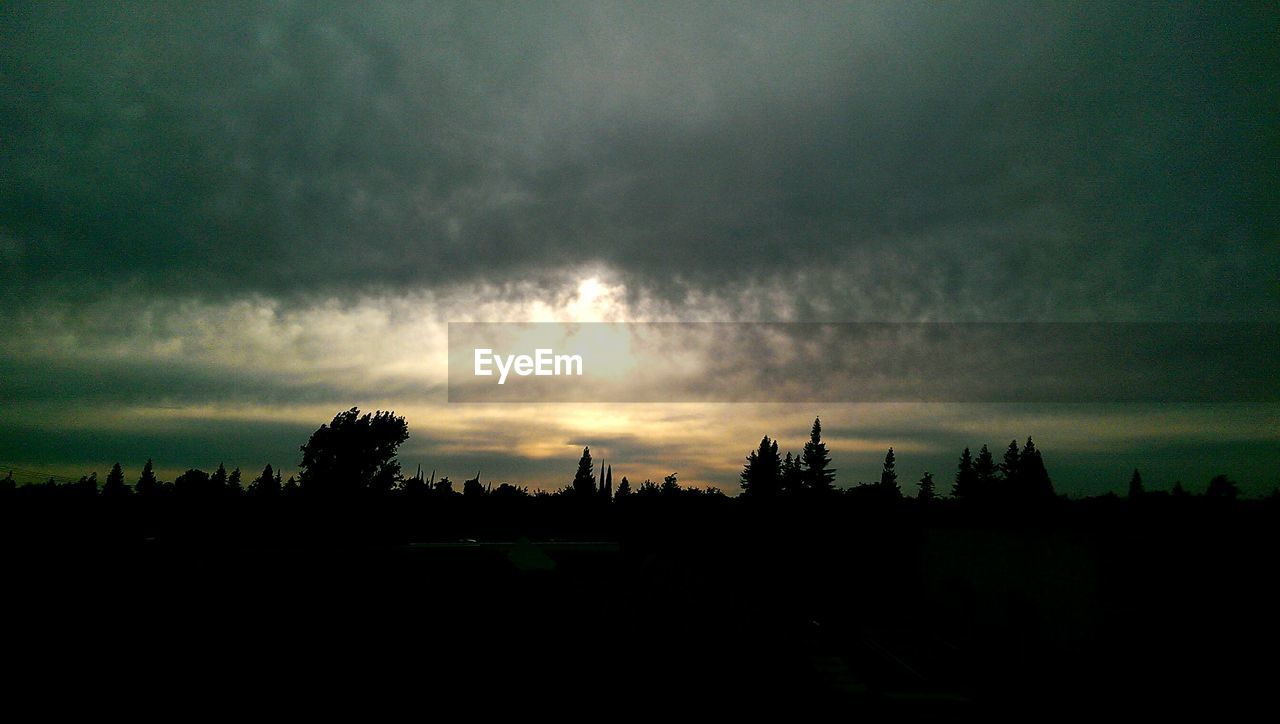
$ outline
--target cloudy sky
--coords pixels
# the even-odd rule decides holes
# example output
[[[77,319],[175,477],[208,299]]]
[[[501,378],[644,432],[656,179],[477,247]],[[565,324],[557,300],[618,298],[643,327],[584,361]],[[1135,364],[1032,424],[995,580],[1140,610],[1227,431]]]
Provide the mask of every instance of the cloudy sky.
[[[394,409],[411,423],[402,461],[447,473],[557,488],[569,479],[583,444],[635,481],[677,470],[685,481],[733,487],[742,458],[764,433],[798,450],[815,415],[822,415],[842,484],[875,478],[884,449],[894,445],[905,481],[928,469],[948,478],[960,448],[1035,436],[1061,492],[1082,494],[1121,488],[1136,465],[1153,488],[1230,472],[1252,494],[1280,485],[1280,404],[1139,404],[462,404],[446,402],[446,324],[465,321],[1280,322],[1280,12],[1274,4],[994,3],[112,3],[5,2],[0,20],[0,466],[77,475],[121,460],[132,475],[148,456],[169,476],[187,467],[295,465],[306,435],[343,408]]]

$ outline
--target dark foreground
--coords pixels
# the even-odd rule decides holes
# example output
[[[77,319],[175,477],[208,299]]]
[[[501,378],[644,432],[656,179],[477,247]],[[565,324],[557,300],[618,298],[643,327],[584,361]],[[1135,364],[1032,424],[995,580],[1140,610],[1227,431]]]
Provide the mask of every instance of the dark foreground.
[[[1120,503],[1058,505],[1034,511],[975,511],[952,507],[859,509],[840,504],[761,508],[728,501],[705,505],[530,510],[408,509],[397,500],[337,504],[240,500],[194,504],[136,500],[36,501],[6,507],[5,665],[11,693],[44,702],[52,710],[83,705],[146,711],[179,718],[197,710],[261,708],[263,714],[342,709],[370,714],[408,703],[427,713],[446,702],[466,704],[478,716],[493,708],[613,707],[617,711],[698,704],[734,708],[782,707],[794,713],[878,711],[936,713],[998,709],[1028,713],[1126,703],[1153,709],[1205,704],[1219,708],[1267,698],[1275,680],[1279,602],[1274,589],[1277,510],[1267,503],[1186,504],[1152,511]]]

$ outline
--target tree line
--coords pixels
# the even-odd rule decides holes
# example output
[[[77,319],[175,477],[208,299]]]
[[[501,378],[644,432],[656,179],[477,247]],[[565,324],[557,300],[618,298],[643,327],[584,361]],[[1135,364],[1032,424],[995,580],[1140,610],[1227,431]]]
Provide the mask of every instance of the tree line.
[[[135,483],[127,485],[120,462],[115,463],[101,485],[95,472],[73,481],[16,486],[12,471],[0,483],[0,494],[119,498],[129,496],[203,498],[235,497],[268,498],[305,496],[320,498],[359,495],[390,495],[412,498],[484,498],[507,499],[537,497],[622,501],[631,498],[726,497],[718,488],[683,486],[674,471],[658,483],[647,479],[635,486],[623,475],[615,486],[612,465],[594,466],[589,446],[584,448],[571,481],[555,491],[534,490],[507,482],[482,484],[479,470],[457,490],[449,477],[425,476],[420,466],[413,476],[404,476],[396,456],[399,446],[409,438],[407,420],[389,410],[362,414],[354,406],[315,431],[301,448],[299,475],[286,478],[269,463],[247,484],[239,467],[228,471],[221,462],[213,473],[191,468],[169,482],[159,480],[149,458]],[[815,418],[808,438],[799,453],[781,452],[777,441],[766,435],[748,455],[739,477],[743,500],[818,499],[837,495],[876,501],[903,500],[893,447],[888,448],[878,480],[838,489],[830,452],[822,438],[821,418]],[[1020,448],[1016,438],[1009,443],[999,463],[985,443],[974,456],[967,446],[959,456],[949,493],[952,500],[1032,504],[1057,498],[1041,452],[1030,436]],[[1189,497],[1180,480],[1169,493],[1147,491],[1136,468],[1127,489],[1130,500],[1162,496]],[[1210,480],[1205,497],[1233,499],[1239,496],[1238,486],[1224,474]],[[933,473],[925,471],[916,483],[916,501],[926,503],[941,498]]]

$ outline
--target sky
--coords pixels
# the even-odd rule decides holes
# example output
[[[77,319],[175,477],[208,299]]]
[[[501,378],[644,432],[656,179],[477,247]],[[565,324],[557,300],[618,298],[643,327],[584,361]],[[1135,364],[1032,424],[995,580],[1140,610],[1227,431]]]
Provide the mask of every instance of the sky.
[[[1222,471],[1256,495],[1280,486],[1280,405],[1273,403],[827,403],[465,404],[446,401],[449,322],[607,321],[862,322],[1280,322],[1280,8],[1271,3],[406,3],[14,3],[0,11],[0,466],[75,476],[121,461],[131,479],[149,456],[163,475],[218,465],[295,469],[308,434],[346,408],[392,409],[409,420],[404,466],[556,489],[570,480],[583,446],[634,481],[678,472],[682,481],[734,490],[743,459],[765,433],[798,451],[819,414],[842,486],[875,479],[890,444],[906,484],[926,470],[948,480],[961,449],[1034,436],[1059,491],[1078,496],[1123,489],[1134,466],[1153,489],[1180,479],[1193,491]],[[727,345],[728,361],[749,359],[754,350]]]

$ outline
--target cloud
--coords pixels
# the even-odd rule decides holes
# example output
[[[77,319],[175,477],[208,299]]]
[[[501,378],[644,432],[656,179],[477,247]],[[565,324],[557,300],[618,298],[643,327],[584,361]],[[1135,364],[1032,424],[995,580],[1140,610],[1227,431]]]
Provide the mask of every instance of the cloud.
[[[6,11],[3,131],[5,263],[22,287],[65,296],[131,284],[146,294],[348,293],[373,287],[418,288],[478,280],[501,283],[595,261],[625,276],[630,288],[671,296],[761,284],[787,288],[799,315],[826,319],[1018,318],[1223,318],[1276,307],[1274,138],[1265,109],[1274,110],[1273,9],[1129,8],[814,4],[793,8],[744,3],[644,7],[636,4],[273,4],[184,8],[161,4],[69,8],[17,4]]]

